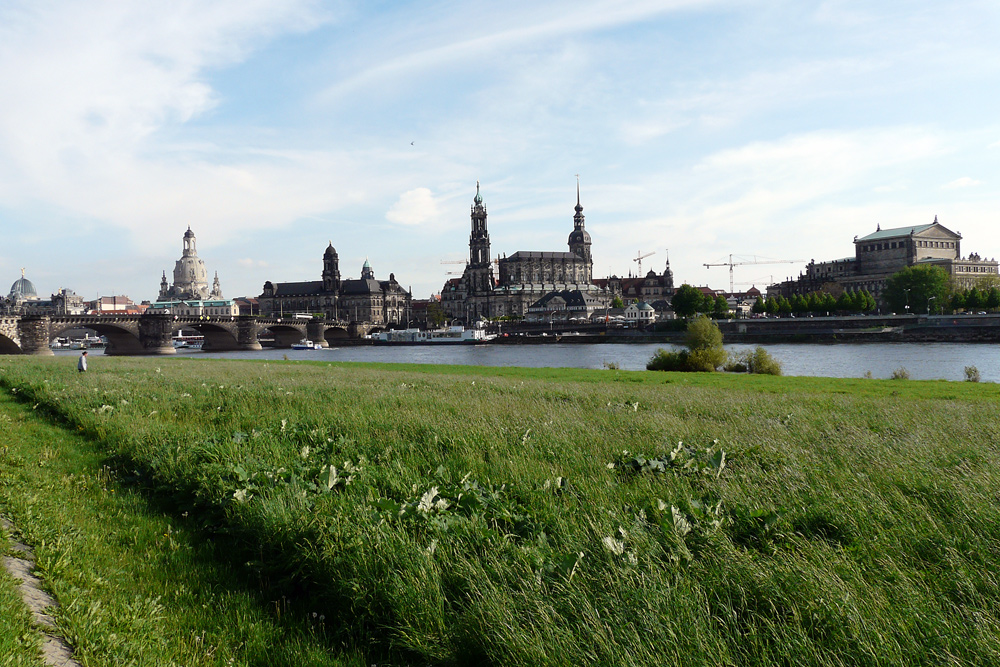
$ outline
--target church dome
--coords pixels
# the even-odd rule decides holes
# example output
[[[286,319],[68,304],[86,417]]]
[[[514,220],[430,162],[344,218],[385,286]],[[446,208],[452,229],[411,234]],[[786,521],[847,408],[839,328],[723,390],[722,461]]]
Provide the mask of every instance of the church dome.
[[[584,244],[591,244],[591,237],[587,231],[583,229],[575,229],[570,233],[568,243],[572,245],[583,243]]]
[[[13,297],[18,296],[22,298],[31,298],[38,297],[33,283],[22,275],[22,277],[15,281],[12,286],[10,292],[10,296]]]
[[[325,256],[330,257],[336,257],[337,253],[335,249],[332,245],[331,241],[325,252]]]

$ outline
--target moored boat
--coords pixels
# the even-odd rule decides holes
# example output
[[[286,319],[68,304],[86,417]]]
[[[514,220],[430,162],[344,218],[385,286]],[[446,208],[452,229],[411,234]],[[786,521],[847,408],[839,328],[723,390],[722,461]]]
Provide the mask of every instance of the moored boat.
[[[460,326],[455,326],[444,329],[426,331],[417,329],[393,330],[372,334],[371,339],[375,344],[404,345],[428,345],[483,344],[492,340],[497,336],[488,333],[482,329],[466,329]]]

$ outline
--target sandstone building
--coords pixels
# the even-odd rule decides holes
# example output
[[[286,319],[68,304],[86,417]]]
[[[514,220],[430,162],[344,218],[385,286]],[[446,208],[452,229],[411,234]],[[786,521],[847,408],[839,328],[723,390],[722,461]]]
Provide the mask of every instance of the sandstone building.
[[[916,265],[940,266],[950,276],[955,287],[961,289],[972,287],[986,278],[998,276],[998,264],[995,259],[985,260],[973,253],[964,258],[961,253],[961,235],[944,227],[935,216],[934,222],[928,224],[886,229],[877,226],[876,231],[861,238],[855,236],[855,256],[823,262],[811,261],[799,278],[768,287],[768,295],[782,294],[787,297],[819,290],[830,282],[849,290],[867,290],[877,298],[882,291],[888,278],[904,268]]]
[[[377,280],[368,259],[363,263],[360,279],[341,279],[339,268],[339,257],[331,242],[324,253],[321,280],[314,281],[275,283],[267,280],[258,299],[260,315],[264,317],[283,317],[298,313],[321,314],[328,319],[364,322],[380,326],[398,324],[407,325],[412,295],[396,281],[394,274],[390,273],[389,279],[384,281]]]
[[[478,183],[471,211],[470,256],[462,277],[447,281],[443,288],[441,304],[448,316],[470,324],[480,320],[508,316],[524,317],[532,305],[552,292],[570,293],[580,292],[580,302],[605,307],[611,298],[607,291],[594,284],[590,234],[586,231],[578,184],[573,228],[568,238],[568,251],[521,251],[492,260],[487,221],[487,213]]]

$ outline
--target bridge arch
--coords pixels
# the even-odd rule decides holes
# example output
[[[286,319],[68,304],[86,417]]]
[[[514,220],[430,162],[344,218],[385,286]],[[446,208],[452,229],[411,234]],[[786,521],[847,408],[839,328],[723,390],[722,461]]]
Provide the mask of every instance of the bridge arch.
[[[0,354],[5,355],[16,354],[20,354],[23,352],[20,346],[13,340],[7,336],[0,333]]]
[[[139,336],[138,328],[135,322],[126,321],[122,322],[102,322],[95,319],[82,322],[60,321],[56,320],[52,321],[49,330],[49,343],[69,329],[78,328],[90,329],[105,337],[108,343],[104,353],[108,355],[135,355],[144,353],[144,348]]]

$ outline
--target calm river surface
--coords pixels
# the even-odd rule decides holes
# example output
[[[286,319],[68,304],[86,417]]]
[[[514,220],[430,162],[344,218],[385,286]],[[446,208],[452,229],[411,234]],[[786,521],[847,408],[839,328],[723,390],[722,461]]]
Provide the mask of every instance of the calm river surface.
[[[305,360],[541,367],[603,368],[606,363],[616,363],[622,370],[643,370],[648,360],[662,344],[553,344],[523,345],[359,347],[353,346],[310,351],[266,349],[258,352],[204,352],[196,350],[179,350],[175,358],[229,358]],[[935,343],[870,343],[866,344],[775,344],[762,346],[781,362],[785,375],[832,377],[863,377],[869,370],[875,378],[888,378],[895,369],[905,368],[913,379],[963,380],[965,366],[977,366],[983,381],[1000,382],[1000,344]],[[730,350],[746,349],[753,346],[731,345]]]

